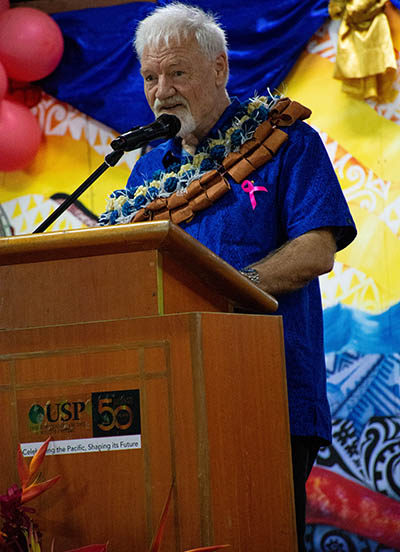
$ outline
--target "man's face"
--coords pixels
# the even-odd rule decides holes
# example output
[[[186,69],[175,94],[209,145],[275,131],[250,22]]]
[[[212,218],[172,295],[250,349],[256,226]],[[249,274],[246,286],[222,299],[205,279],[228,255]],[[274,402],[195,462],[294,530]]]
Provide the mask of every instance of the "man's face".
[[[225,76],[224,69],[226,65],[225,55],[221,54],[215,61],[209,61],[200,50],[195,39],[190,38],[179,42],[172,40],[168,46],[162,43],[157,47],[145,46],[141,61],[141,71],[144,81],[144,89],[147,100],[156,117],[163,113],[170,113],[180,118],[182,126],[180,134],[183,138],[187,135],[192,133],[200,139],[205,135],[218,119],[220,115],[218,111],[220,103],[219,98],[225,94]]]

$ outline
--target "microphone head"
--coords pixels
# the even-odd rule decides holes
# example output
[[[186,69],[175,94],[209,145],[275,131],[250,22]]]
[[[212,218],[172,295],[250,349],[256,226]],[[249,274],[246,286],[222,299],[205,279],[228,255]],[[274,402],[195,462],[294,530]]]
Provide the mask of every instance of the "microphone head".
[[[179,131],[181,127],[181,123],[178,117],[174,115],[164,113],[159,116],[156,120],[168,129],[168,136],[165,138],[171,138],[175,136]]]

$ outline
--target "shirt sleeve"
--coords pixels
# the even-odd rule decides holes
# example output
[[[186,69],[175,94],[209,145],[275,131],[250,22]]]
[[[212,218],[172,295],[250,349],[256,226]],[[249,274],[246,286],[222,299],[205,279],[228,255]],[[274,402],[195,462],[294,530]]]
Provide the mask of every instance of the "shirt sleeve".
[[[337,244],[337,250],[344,249],[355,237],[357,232],[350,211],[326,150],[317,132],[304,122],[298,122],[288,129],[289,139],[283,155],[280,176],[280,194],[282,221],[287,233],[288,239],[293,239],[309,231],[324,227],[331,227],[334,232]]]

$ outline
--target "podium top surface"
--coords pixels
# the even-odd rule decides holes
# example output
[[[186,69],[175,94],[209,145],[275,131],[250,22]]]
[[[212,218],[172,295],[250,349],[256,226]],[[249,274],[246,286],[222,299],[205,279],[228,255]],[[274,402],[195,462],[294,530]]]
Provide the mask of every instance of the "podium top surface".
[[[260,313],[275,312],[279,306],[277,300],[258,288],[231,266],[179,227],[169,221],[159,221],[121,225],[54,232],[0,238],[0,266],[32,263],[57,260],[143,251],[155,249],[164,252],[168,252],[191,271],[198,275],[234,304]]]

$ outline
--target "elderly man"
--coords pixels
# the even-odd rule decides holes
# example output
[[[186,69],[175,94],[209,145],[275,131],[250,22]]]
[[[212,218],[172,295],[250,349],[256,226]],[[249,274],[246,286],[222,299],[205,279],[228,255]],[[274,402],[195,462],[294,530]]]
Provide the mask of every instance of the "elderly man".
[[[100,217],[100,224],[107,224],[170,217],[190,234],[279,300],[278,314],[283,315],[296,509],[300,551],[304,550],[305,508],[305,483],[320,446],[329,443],[331,435],[330,414],[327,400],[322,323],[322,313],[318,276],[331,270],[336,251],[348,245],[356,235],[354,224],[328,157],[317,133],[299,119],[307,117],[310,112],[302,106],[269,94],[240,102],[227,94],[228,66],[227,48],[224,32],[211,15],[184,4],[174,3],[157,9],[138,25],[134,46],[140,60],[146,98],[155,115],[166,113],[176,115],[181,121],[179,136],[152,149],[136,163],[125,190],[118,190],[111,195],[107,212]]]

